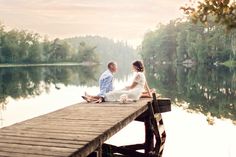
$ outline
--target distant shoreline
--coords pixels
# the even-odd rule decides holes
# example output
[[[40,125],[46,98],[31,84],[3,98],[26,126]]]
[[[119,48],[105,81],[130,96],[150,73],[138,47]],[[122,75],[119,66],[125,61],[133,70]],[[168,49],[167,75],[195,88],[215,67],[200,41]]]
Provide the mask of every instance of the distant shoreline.
[[[68,63],[63,62],[59,63],[40,63],[24,64],[0,64],[0,68],[11,67],[31,67],[36,66],[34,67],[47,66],[90,66],[97,65],[97,63],[83,62],[85,63],[72,63],[74,62]]]

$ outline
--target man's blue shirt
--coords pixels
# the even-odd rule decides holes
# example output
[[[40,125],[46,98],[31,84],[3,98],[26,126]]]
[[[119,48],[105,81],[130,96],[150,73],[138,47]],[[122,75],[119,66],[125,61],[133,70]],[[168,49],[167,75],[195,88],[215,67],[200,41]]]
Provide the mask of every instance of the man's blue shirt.
[[[100,76],[99,81],[100,93],[97,95],[103,97],[105,96],[105,93],[107,93],[113,90],[113,76],[111,72],[109,71],[111,70],[107,70]]]

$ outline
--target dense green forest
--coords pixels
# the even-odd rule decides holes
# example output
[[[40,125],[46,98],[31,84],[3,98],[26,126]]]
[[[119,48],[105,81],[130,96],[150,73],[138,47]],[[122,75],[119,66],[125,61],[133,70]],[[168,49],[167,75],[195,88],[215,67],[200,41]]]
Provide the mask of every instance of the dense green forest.
[[[4,26],[0,24],[0,63],[44,63],[63,62],[67,62],[71,61],[78,62],[85,61],[96,62],[98,61],[94,52],[95,47],[90,46],[83,42],[79,43],[81,45],[76,49],[72,49],[69,43],[59,39],[58,38],[52,41],[45,38],[43,39],[40,35],[36,33],[32,33],[24,30],[20,30],[12,29],[14,30],[5,31]]]
[[[123,42],[115,42],[109,39],[96,36],[91,36],[79,37],[67,39],[55,39],[51,41],[46,38],[41,37],[38,33],[33,33],[23,30],[17,30],[15,29],[7,31],[4,29],[4,25],[0,25],[0,63],[12,63],[16,64],[23,63],[44,63],[67,62],[89,62],[96,63],[100,62],[104,63],[110,60],[116,60],[121,61],[125,57],[129,61],[133,60],[137,56],[133,48],[132,48]]]
[[[209,23],[207,26],[200,23],[195,24],[189,21],[182,21],[178,18],[177,20],[171,21],[167,25],[160,24],[155,31],[148,32],[145,36],[140,49],[141,54],[146,63],[170,62],[181,63],[205,63],[209,64],[225,62],[231,60],[236,60],[236,34],[234,30],[227,33],[223,26],[212,24]]]

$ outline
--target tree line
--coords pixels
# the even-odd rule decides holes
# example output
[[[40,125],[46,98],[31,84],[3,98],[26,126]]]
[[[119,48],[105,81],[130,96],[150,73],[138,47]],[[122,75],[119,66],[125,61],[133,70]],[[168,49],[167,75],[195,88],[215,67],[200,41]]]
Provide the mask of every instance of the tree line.
[[[121,61],[124,58],[131,60],[136,57],[134,49],[129,46],[124,42],[116,42],[110,39],[97,36],[92,36],[78,37],[65,39],[61,39],[57,38],[53,40],[48,40],[45,36],[44,38],[38,34],[30,32],[23,30],[18,30],[14,29],[12,30],[6,31],[4,25],[0,24],[0,63],[10,63],[14,64],[29,63],[44,63],[67,62],[93,62],[91,63],[106,62],[113,59]]]
[[[90,46],[83,42],[82,41],[77,49],[72,49],[69,43],[66,42],[57,38],[50,42],[46,37],[42,38],[39,34],[30,32],[23,30],[18,30],[14,29],[9,31],[4,30],[4,25],[0,25],[0,63],[18,63],[16,64],[23,63],[37,63],[70,62],[79,62],[86,61],[97,62],[94,52],[95,47]]]
[[[234,30],[229,33],[226,32],[225,28],[221,25],[217,25],[209,22],[207,26],[200,23],[195,24],[188,20],[184,21],[181,19],[178,19],[171,21],[167,24],[160,24],[155,31],[148,32],[145,36],[141,46],[140,51],[143,59],[148,63],[153,62],[153,63],[160,62],[170,62],[181,63],[186,62],[205,63],[209,64],[214,63],[219,63],[225,62],[229,60],[236,60],[236,34]]]

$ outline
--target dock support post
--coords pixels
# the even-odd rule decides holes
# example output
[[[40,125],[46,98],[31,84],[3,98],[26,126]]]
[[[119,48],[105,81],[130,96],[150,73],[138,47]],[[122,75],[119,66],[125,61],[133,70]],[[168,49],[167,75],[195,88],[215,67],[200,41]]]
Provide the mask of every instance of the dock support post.
[[[86,157],[103,157],[102,152],[103,154],[102,150],[103,152],[102,148],[102,144],[100,144],[96,150],[96,151],[93,152],[89,155]]]
[[[93,152],[89,155],[86,157],[97,157],[97,152],[95,152],[97,151]]]
[[[144,119],[145,131],[145,144],[144,142],[145,150],[145,154],[147,154],[152,150],[154,149],[154,137],[152,127],[151,120],[150,116],[146,116],[145,121]]]

